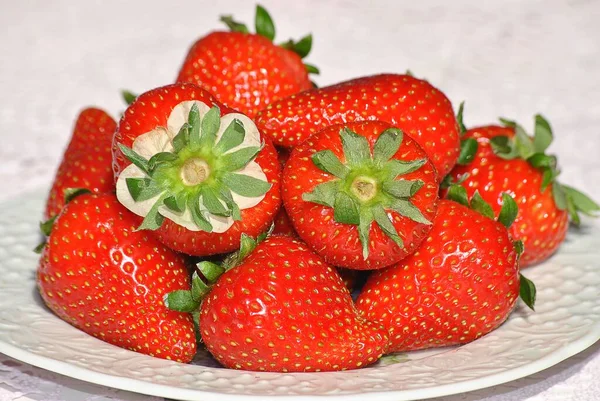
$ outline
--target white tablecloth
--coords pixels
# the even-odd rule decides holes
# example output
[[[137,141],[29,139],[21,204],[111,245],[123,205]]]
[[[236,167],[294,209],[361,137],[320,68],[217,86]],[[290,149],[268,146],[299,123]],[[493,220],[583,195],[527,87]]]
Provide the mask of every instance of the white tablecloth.
[[[533,114],[540,111],[552,121],[557,137],[551,151],[558,153],[563,167],[562,180],[582,188],[599,200],[600,194],[600,2],[591,0],[513,0],[498,2],[465,1],[352,1],[348,0],[276,2],[262,1],[276,19],[279,41],[311,31],[314,35],[314,50],[308,60],[321,68],[322,74],[316,81],[321,85],[376,72],[402,72],[408,69],[439,87],[456,103],[466,99],[466,122],[472,125],[493,122],[498,115],[514,117],[530,128]],[[188,47],[199,36],[219,26],[218,15],[232,12],[240,20],[252,22],[253,3],[245,1],[79,1],[60,0],[12,1],[0,1],[0,129],[0,201],[48,184],[67,141],[76,113],[87,105],[101,106],[116,116],[124,109],[118,93],[123,87],[138,92],[172,82]],[[546,371],[502,386],[443,399],[447,401],[471,400],[490,401],[600,401],[600,345],[594,347]],[[0,401],[51,400],[138,400],[150,398],[80,382],[37,369],[0,355]]]

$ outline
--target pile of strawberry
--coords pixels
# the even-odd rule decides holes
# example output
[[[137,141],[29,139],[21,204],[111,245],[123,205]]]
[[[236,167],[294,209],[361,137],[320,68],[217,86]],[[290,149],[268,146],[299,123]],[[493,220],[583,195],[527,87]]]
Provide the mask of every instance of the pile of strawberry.
[[[456,117],[450,101],[440,90],[410,74],[384,74],[356,79],[317,89],[308,76],[319,71],[302,60],[310,52],[312,36],[275,45],[275,27],[267,11],[258,6],[255,35],[231,17],[222,17],[232,32],[213,32],[197,41],[188,52],[176,82],[135,96],[127,93],[129,104],[118,123],[100,109],[88,108],[81,113],[50,193],[41,229],[45,235],[38,273],[39,291],[49,308],[68,323],[106,342],[149,355],[188,363],[202,345],[224,366],[237,369],[284,372],[345,370],[366,366],[388,353],[468,343],[501,326],[520,298],[533,309],[536,288],[519,271],[552,255],[564,240],[569,221],[579,225],[579,213],[594,215],[600,207],[581,192],[558,182],[557,158],[545,152],[554,137],[549,123],[538,114],[532,137],[514,121],[466,130],[462,122],[462,104]]]

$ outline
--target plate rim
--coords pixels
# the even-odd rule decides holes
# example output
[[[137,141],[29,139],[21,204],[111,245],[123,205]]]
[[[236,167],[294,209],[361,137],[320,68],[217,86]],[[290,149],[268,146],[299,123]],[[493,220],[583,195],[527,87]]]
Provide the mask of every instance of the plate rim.
[[[226,393],[196,389],[191,389],[155,383],[135,378],[103,373],[23,349],[0,339],[0,352],[14,359],[42,369],[81,381],[107,387],[151,396],[188,401],[222,401],[223,396],[236,400],[263,401],[267,397],[271,400],[313,401],[323,397],[334,397],[338,400],[351,401],[363,400],[366,396],[375,401],[413,401],[454,395],[488,388],[529,376],[556,365],[569,358],[587,349],[600,340],[600,321],[597,321],[589,327],[587,332],[575,340],[567,343],[540,358],[521,366],[504,371],[459,382],[415,389],[379,391],[345,394],[310,395],[286,394],[281,395]],[[7,199],[0,200],[0,205],[7,207],[16,205],[22,197],[37,198],[43,197],[43,188],[38,188]]]

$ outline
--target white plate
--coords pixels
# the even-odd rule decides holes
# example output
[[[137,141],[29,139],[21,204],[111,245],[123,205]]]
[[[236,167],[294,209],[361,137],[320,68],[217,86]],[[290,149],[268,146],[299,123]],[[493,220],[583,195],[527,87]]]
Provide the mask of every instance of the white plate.
[[[285,374],[247,372],[222,369],[207,357],[199,357],[195,365],[186,365],[154,358],[118,348],[91,337],[63,322],[46,309],[36,291],[34,277],[38,257],[31,250],[38,240],[37,225],[44,198],[40,193],[27,195],[0,206],[0,352],[20,360],[45,369],[93,383],[146,394],[184,400],[222,400],[223,394],[246,400],[261,400],[268,396],[305,400],[324,395],[335,395],[338,400],[351,400],[412,400],[441,396],[483,388],[516,379],[543,370],[587,348],[600,338],[600,230],[597,223],[579,231],[570,231],[568,240],[550,261],[527,271],[527,275],[538,285],[537,309],[535,313],[520,305],[505,324],[496,331],[470,344],[455,348],[400,355],[376,366],[348,372]]]

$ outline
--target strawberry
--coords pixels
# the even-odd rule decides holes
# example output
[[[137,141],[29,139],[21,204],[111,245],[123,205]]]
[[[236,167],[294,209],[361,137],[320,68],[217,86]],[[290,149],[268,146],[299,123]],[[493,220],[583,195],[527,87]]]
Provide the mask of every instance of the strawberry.
[[[68,193],[67,188],[85,188],[96,193],[108,192],[114,190],[114,183],[112,178],[111,145],[113,135],[116,128],[116,123],[105,111],[95,108],[86,108],[78,116],[69,145],[65,151],[63,158],[57,172],[50,192],[45,211],[45,218],[49,219],[59,214],[64,205],[64,200]]]
[[[222,103],[253,118],[260,109],[277,100],[312,87],[308,72],[318,73],[317,69],[313,66],[303,64],[302,60],[310,52],[312,44],[312,36],[308,35],[297,42],[291,40],[281,45],[274,44],[275,26],[270,16],[264,8],[257,6],[255,23],[257,34],[251,34],[246,26],[233,20],[231,16],[225,16],[220,19],[230,28],[232,32],[214,32],[199,39],[190,49],[177,78],[177,82],[190,82],[198,85],[210,92]]]
[[[291,221],[284,208],[280,209],[275,218],[273,228],[272,235],[282,235],[286,236],[297,237],[297,235],[294,229]]]
[[[471,210],[464,188],[452,197],[464,204],[448,200],[441,200],[433,227],[428,237],[415,253],[392,267],[374,272],[367,281],[357,300],[357,307],[367,319],[379,322],[388,328],[390,336],[390,352],[404,351],[461,344],[472,341],[492,331],[505,321],[515,305],[521,289],[522,297],[532,309],[535,299],[535,286],[528,280],[519,276],[518,255],[523,245],[518,242],[514,245],[504,224],[509,225],[517,213],[516,205],[509,196],[505,194],[505,205],[498,218],[499,222],[494,221],[491,207],[476,193],[471,201]]]
[[[590,215],[600,210],[599,206],[587,196],[571,187],[559,183],[556,179],[558,175],[556,156],[544,154],[554,137],[550,125],[540,114],[535,117],[535,134],[532,139],[521,126],[511,121],[504,120],[505,126],[487,126],[471,129],[465,132],[464,137],[477,142],[477,150],[471,163],[456,166],[447,178],[451,181],[460,181],[470,197],[478,190],[483,199],[491,204],[497,214],[502,206],[502,193],[507,192],[515,199],[519,206],[519,213],[515,222],[509,230],[513,238],[522,240],[525,247],[521,260],[521,268],[544,261],[556,251],[565,238],[568,227],[569,214],[574,223],[579,224],[579,212]]]
[[[269,237],[253,249],[241,252],[234,267],[223,273],[223,267],[202,261],[198,266],[204,277],[214,284],[209,286],[195,273],[192,280],[192,291],[172,292],[167,299],[169,307],[179,310],[194,310],[202,298],[199,317],[202,339],[209,351],[220,363],[229,368],[258,371],[293,372],[325,371],[355,369],[373,363],[384,353],[388,341],[385,329],[362,318],[358,315],[349,293],[338,273],[299,241],[288,237]],[[247,236],[243,242],[252,241]]]
[[[459,155],[460,148],[458,127],[451,103],[445,95],[426,81],[415,78],[409,75],[383,74],[350,80],[332,86],[309,90],[272,103],[257,115],[256,122],[261,132],[273,139],[275,145],[291,148],[297,146],[313,134],[329,125],[368,120],[381,120],[401,129],[423,147],[437,170],[439,179],[443,178],[455,164]]]
[[[42,297],[47,306],[62,319],[86,333],[117,346],[153,356],[183,362],[190,362],[196,352],[196,344],[193,321],[190,315],[168,310],[163,302],[163,298],[169,291],[190,289],[188,272],[183,257],[166,248],[146,232],[135,230],[137,219],[121,205],[113,194],[82,194],[70,202],[49,228],[49,236],[41,258],[37,278],[37,283]]]
[[[299,236],[316,252],[332,265],[354,269],[377,269],[396,263],[413,252],[427,235],[436,210],[438,186],[435,169],[424,151],[412,138],[386,123],[377,121],[371,121],[334,126],[324,129],[293,150],[284,170],[283,185],[284,206]]]
[[[235,112],[217,102],[209,93],[193,84],[173,84],[140,94],[126,110],[114,137],[113,152],[117,198],[132,212],[144,218],[138,229],[153,230],[159,240],[172,249],[192,255],[202,256],[230,252],[239,248],[241,232],[256,236],[267,229],[272,222],[280,206],[280,168],[275,149],[269,140],[264,140],[252,121],[247,116]]]

